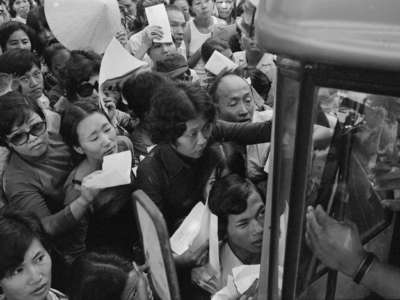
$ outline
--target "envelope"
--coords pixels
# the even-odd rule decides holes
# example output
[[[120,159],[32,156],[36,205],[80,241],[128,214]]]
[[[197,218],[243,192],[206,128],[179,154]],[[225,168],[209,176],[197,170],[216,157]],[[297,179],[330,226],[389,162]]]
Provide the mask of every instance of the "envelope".
[[[219,51],[215,50],[214,51],[210,58],[207,62],[205,66],[205,69],[211,73],[215,75],[217,75],[222,71],[225,69],[228,70],[233,70],[235,69],[239,66],[236,64],[228,58],[220,53]]]
[[[102,170],[94,172],[85,177],[82,181],[82,185],[89,188],[93,188],[100,189],[123,185],[130,184],[131,182],[131,175],[132,155],[131,151],[126,151],[104,156],[103,161]]]
[[[145,10],[146,15],[149,25],[156,25],[161,27],[162,29],[163,35],[162,39],[154,40],[155,42],[162,43],[172,43],[173,41],[172,39],[171,28],[166,10],[164,4],[157,4],[159,5],[155,5],[148,7],[146,7]]]

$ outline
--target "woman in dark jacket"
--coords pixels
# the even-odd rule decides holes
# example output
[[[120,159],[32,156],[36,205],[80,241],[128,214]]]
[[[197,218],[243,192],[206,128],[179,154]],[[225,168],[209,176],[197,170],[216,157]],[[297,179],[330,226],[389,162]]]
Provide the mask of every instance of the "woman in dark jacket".
[[[186,84],[181,84],[177,87],[173,86],[167,86],[160,90],[152,99],[152,106],[149,116],[150,132],[153,142],[159,144],[140,164],[138,170],[137,186],[145,192],[155,203],[164,215],[170,234],[174,232],[182,221],[199,201],[205,202],[205,195],[204,188],[209,178],[220,161],[218,153],[212,145],[216,141],[226,141],[233,140],[242,144],[249,144],[270,141],[271,122],[247,124],[231,123],[216,121],[216,109],[207,93],[197,86]],[[195,266],[201,265],[207,257],[205,246],[195,253],[188,251],[174,258],[181,276],[180,286],[183,299],[192,294],[192,288],[187,280],[190,276],[187,272]]]

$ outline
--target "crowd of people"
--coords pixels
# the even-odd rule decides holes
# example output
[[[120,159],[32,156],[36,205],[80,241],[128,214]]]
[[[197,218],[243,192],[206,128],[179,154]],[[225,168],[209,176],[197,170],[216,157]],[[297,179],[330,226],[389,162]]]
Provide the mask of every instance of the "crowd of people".
[[[174,257],[182,299],[209,299],[226,285],[233,268],[242,265],[260,264],[262,245],[269,157],[276,78],[275,56],[258,49],[254,34],[255,4],[249,0],[172,0],[165,4],[162,0],[118,0],[123,31],[116,36],[128,53],[147,64],[129,75],[106,85],[99,84],[102,55],[88,50],[67,49],[54,35],[47,21],[42,1],[20,0],[0,0],[0,184],[0,299],[16,300],[73,299],[153,299],[152,286],[146,275],[145,257],[130,195],[136,190],[143,190],[157,206],[165,219],[169,235],[173,234],[197,203],[204,202],[218,218],[218,230],[220,265],[219,276],[211,278],[193,270],[208,262],[208,242],[194,251],[188,250]],[[132,167],[138,171],[131,174],[131,184],[105,188],[90,187],[85,183],[93,172],[102,170],[103,157],[128,150],[132,156]],[[324,243],[320,227],[334,222],[319,208],[309,209],[307,216],[307,240],[328,266],[337,267],[327,259],[331,253],[320,245]],[[159,42],[164,33],[160,27],[148,24],[144,8],[164,3],[172,33],[172,42]],[[205,69],[205,65],[216,50],[236,64],[237,68],[214,74]],[[332,131],[326,118],[315,127],[315,144],[330,138]],[[359,246],[353,262],[364,261],[364,253]],[[253,299],[254,289],[249,293],[232,299]],[[351,276],[353,269],[342,271]]]

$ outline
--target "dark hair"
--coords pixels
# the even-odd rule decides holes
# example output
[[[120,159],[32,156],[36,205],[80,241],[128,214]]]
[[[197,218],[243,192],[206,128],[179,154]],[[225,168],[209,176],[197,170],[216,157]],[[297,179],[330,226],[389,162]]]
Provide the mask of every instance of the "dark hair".
[[[221,52],[225,50],[230,48],[228,43],[218,38],[214,38],[212,37],[210,38],[209,38],[202,44],[201,49],[201,56],[204,62],[207,62],[210,58],[215,50]]]
[[[52,63],[53,58],[61,51],[69,51],[66,47],[59,43],[55,43],[48,46],[44,49],[43,57],[46,64],[50,69],[50,70],[53,68]]]
[[[128,104],[129,109],[131,109],[135,117],[136,117],[143,121],[145,117],[150,111],[151,103],[151,99],[158,89],[169,82],[167,78],[161,74],[154,72],[146,72],[136,75],[138,76],[132,75],[123,85],[122,94]]]
[[[247,208],[247,198],[254,192],[259,193],[259,192],[252,182],[248,179],[236,174],[230,174],[217,180],[211,189],[209,196],[208,204],[211,212],[218,216],[218,224],[220,240],[225,237],[228,221],[228,216],[233,214],[236,215],[244,212]]]
[[[41,69],[41,64],[39,58],[35,54],[30,51],[26,49],[13,49],[9,51],[0,56],[0,72],[20,76],[24,75],[25,73],[31,70],[34,65]]]
[[[252,68],[254,69],[248,70],[248,74],[251,80],[251,84],[252,86],[265,101],[267,97],[271,88],[272,83],[268,76],[263,73],[263,72],[256,68]]]
[[[0,210],[0,241],[1,239],[0,248],[0,280],[11,275],[14,270],[24,261],[25,254],[34,239],[38,239],[46,249],[48,245],[46,242],[45,234],[39,219],[34,214],[15,210],[9,208]]]
[[[66,69],[66,87],[67,99],[72,102],[77,101],[77,90],[80,84],[85,81],[89,80],[91,76],[98,74],[100,70],[100,56],[93,52],[84,51],[80,50],[72,50],[70,59],[67,62],[65,67]]]
[[[91,252],[86,254],[79,258],[72,264],[71,271],[71,277],[69,289],[69,294],[70,300],[98,300],[121,299],[122,293],[125,287],[129,273],[133,268],[130,262],[114,254],[103,254]]]
[[[187,83],[180,83],[175,86],[169,85],[159,89],[152,99],[152,104],[149,116],[150,133],[153,143],[175,143],[177,139],[186,131],[186,122],[201,116],[208,122],[213,123],[216,117],[216,109],[214,105],[211,101],[209,95],[199,86]]]
[[[50,30],[45,14],[44,7],[42,6],[36,6],[31,9],[28,14],[27,18],[26,25],[32,28],[37,34],[44,30]]]
[[[27,35],[29,39],[31,44],[32,50],[36,49],[37,43],[37,38],[34,31],[31,28],[24,24],[20,22],[16,21],[9,21],[0,25],[0,46],[3,52],[6,52],[7,43],[11,35],[15,32],[20,30],[24,31]]]
[[[7,146],[6,139],[6,135],[10,134],[11,130],[14,126],[20,126],[30,118],[32,112],[38,114],[42,120],[46,121],[43,111],[39,106],[36,101],[32,101],[27,98],[18,92],[13,91],[6,94],[0,97],[0,146]]]
[[[46,18],[44,8],[43,6],[36,6],[29,11],[27,18],[26,25],[33,29],[35,32],[37,37],[38,43],[38,49],[37,49],[40,55],[42,53],[45,47],[53,43],[57,42],[58,41],[54,38],[47,42],[40,39],[40,34],[46,30],[51,32],[51,31]]]
[[[13,5],[16,0],[9,0],[9,8],[10,14],[14,19],[16,16],[16,12],[13,8]],[[33,4],[31,0],[28,0],[28,1],[30,5],[30,9],[34,8],[33,7]]]
[[[79,146],[79,140],[77,132],[77,128],[80,122],[87,117],[92,114],[98,112],[96,113],[105,114],[100,110],[99,106],[89,101],[77,101],[70,105],[69,105],[63,116],[60,132],[63,138],[67,145],[71,147],[75,146]]]
[[[218,151],[219,161],[215,168],[215,176],[216,180],[225,176],[233,173],[238,175],[242,177],[246,177],[246,167],[245,154],[242,149],[241,151],[239,146],[234,143],[228,142],[224,142],[226,143],[214,144],[213,147],[219,147]],[[224,172],[228,172],[228,174],[223,174]]]

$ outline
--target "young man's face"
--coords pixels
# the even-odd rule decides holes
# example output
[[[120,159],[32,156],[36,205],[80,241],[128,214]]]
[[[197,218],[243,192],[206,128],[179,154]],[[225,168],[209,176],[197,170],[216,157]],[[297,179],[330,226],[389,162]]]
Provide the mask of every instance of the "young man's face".
[[[41,71],[38,66],[34,65],[33,65],[31,69],[21,76],[17,77],[16,79],[19,84],[21,91],[22,94],[31,99],[36,101],[37,100],[42,96],[43,92],[44,85],[43,84],[43,76]]]
[[[235,122],[251,122],[254,113],[255,105],[249,84],[242,78],[236,75],[228,75],[221,79],[217,89],[216,94],[218,100],[217,104],[219,113],[219,118],[226,121]]]
[[[172,53],[176,53],[176,47],[174,43],[160,43],[154,42],[151,48],[149,49],[148,54],[149,56],[152,60],[154,64],[158,61],[160,61],[164,59],[168,54]]]
[[[184,31],[185,31],[186,23],[183,13],[181,11],[173,10],[172,10],[167,11],[167,12],[173,38],[174,41],[177,48],[180,47],[183,41]]]
[[[227,229],[228,241],[231,248],[238,257],[242,259],[245,258],[249,258],[255,255],[260,255],[262,247],[263,231],[265,208],[264,204],[258,192],[252,186],[252,191],[247,200],[247,207],[245,211],[236,215],[233,214],[228,216],[228,222]]]

